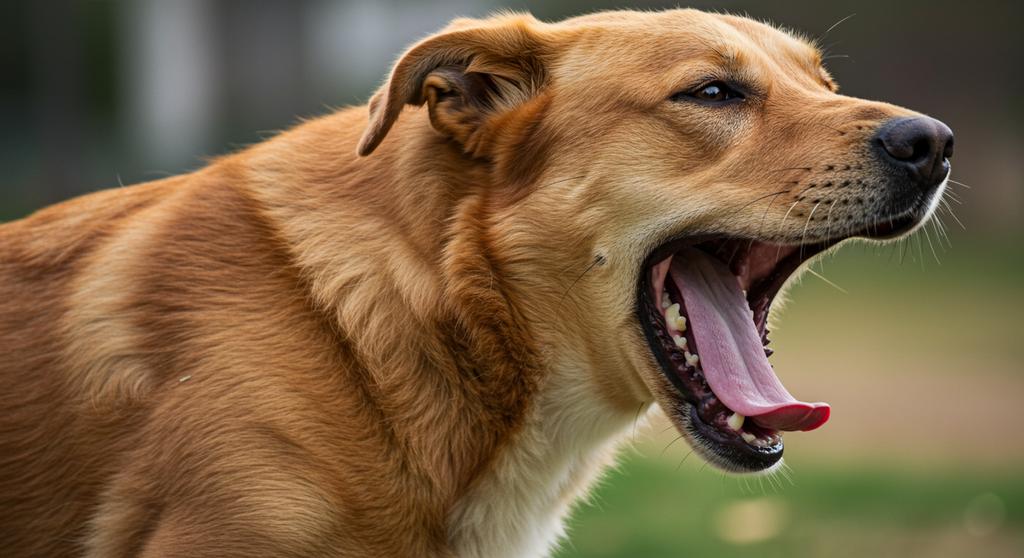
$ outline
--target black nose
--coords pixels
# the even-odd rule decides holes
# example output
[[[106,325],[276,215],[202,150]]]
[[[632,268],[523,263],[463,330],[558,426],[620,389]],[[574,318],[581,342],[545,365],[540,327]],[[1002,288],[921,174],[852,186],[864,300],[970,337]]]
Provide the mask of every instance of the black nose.
[[[907,169],[912,177],[922,189],[929,189],[939,184],[947,175],[949,168],[948,159],[953,153],[953,134],[949,127],[938,120],[923,116],[892,119],[882,125],[876,133],[875,140],[884,156],[892,162]]]

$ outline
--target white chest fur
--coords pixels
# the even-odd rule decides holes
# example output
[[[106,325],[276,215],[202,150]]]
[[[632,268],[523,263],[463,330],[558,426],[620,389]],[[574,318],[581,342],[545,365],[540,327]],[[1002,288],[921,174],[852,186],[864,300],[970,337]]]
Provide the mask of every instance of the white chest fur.
[[[564,534],[563,520],[575,500],[582,497],[605,468],[612,463],[619,442],[633,430],[635,420],[644,421],[650,408],[639,415],[612,411],[596,395],[589,384],[580,381],[581,372],[570,374],[554,374],[540,394],[537,406],[518,437],[499,457],[496,465],[456,507],[450,522],[450,538],[457,557],[518,558],[547,556]]]

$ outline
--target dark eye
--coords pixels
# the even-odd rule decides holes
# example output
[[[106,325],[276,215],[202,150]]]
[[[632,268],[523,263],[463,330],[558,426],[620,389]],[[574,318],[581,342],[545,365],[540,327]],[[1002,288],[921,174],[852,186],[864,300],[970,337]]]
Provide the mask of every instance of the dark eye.
[[[692,91],[680,93],[673,96],[674,100],[688,99],[701,101],[707,103],[723,103],[728,101],[745,99],[743,94],[721,81],[714,81],[703,85]]]

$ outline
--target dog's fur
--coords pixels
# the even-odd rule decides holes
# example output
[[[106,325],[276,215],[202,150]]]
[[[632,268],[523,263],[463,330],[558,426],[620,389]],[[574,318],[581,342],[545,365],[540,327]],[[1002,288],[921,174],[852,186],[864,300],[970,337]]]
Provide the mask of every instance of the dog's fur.
[[[545,554],[562,533],[561,518],[611,459],[618,439],[671,391],[641,334],[634,310],[637,274],[648,251],[676,234],[716,231],[798,242],[864,221],[880,202],[864,144],[882,121],[911,111],[838,95],[814,48],[803,40],[749,19],[679,10],[659,13],[609,12],[551,24],[509,13],[483,20],[460,20],[408,50],[372,102],[308,122],[191,174],[77,198],[0,227],[0,550],[3,556],[528,556]],[[672,95],[725,71],[757,88],[745,106],[717,108],[673,100]],[[844,171],[862,178],[834,197],[828,221],[811,217],[821,200],[801,197],[800,186]]]

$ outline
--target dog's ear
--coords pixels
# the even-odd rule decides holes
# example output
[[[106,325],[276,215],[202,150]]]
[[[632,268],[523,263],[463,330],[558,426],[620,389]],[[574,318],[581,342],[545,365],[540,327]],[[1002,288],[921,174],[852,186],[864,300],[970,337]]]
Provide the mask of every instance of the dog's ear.
[[[368,155],[380,144],[406,105],[428,104],[430,121],[436,130],[460,143],[466,152],[478,156],[486,153],[489,135],[497,117],[526,102],[539,90],[545,80],[543,44],[534,27],[541,24],[528,15],[510,15],[486,20],[456,20],[444,31],[413,46],[397,62],[388,81],[372,98],[369,104],[369,122],[356,150],[360,156]]]

